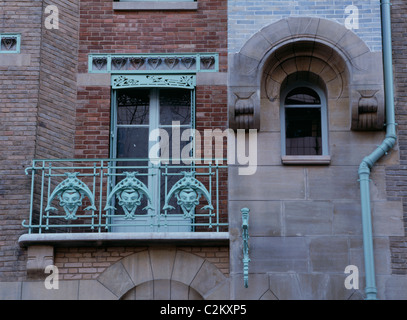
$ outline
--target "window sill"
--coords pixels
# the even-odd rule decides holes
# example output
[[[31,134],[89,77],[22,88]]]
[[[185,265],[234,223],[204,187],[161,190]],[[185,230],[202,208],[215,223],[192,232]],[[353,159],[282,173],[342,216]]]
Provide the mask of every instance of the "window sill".
[[[118,232],[116,233],[61,233],[39,234],[25,234],[19,237],[18,243],[21,247],[40,246],[52,246],[56,247],[77,246],[103,246],[107,245],[122,246],[147,245],[156,244],[190,245],[194,244],[202,246],[209,245],[229,245],[229,232],[154,232],[122,233]]]
[[[331,161],[331,157],[329,156],[282,156],[282,163],[286,165],[329,165]]]
[[[113,10],[118,11],[130,11],[153,10],[177,10],[175,11],[184,10],[198,10],[198,5],[196,1],[193,2],[189,1],[130,1],[126,2],[125,1],[121,2],[113,2]]]

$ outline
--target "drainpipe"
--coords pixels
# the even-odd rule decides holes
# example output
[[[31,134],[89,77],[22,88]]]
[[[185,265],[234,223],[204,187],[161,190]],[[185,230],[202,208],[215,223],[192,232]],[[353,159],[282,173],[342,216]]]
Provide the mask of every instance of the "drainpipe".
[[[375,163],[391,149],[394,147],[397,138],[394,108],[394,95],[393,76],[392,53],[391,23],[390,8],[390,0],[381,0],[381,18],[382,28],[383,60],[384,83],[385,97],[386,119],[386,135],[385,139],[379,147],[371,154],[363,159],[358,171],[360,184],[362,215],[364,255],[365,263],[366,285],[365,291],[366,295],[366,300],[377,300],[377,290],[375,280],[374,255],[373,250],[372,222],[371,215],[369,179],[371,170]]]

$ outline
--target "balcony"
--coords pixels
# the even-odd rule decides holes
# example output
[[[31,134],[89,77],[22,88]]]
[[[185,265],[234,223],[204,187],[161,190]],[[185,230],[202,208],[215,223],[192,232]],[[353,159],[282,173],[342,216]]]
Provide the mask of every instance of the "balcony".
[[[21,246],[40,245],[94,245],[107,244],[175,243],[224,244],[228,242],[227,191],[227,166],[224,160],[209,160],[171,161],[144,159],[55,159],[51,160],[33,160],[32,166],[26,169],[26,173],[31,176],[31,205],[28,219],[21,224],[28,229],[28,233],[21,236],[19,241]]]

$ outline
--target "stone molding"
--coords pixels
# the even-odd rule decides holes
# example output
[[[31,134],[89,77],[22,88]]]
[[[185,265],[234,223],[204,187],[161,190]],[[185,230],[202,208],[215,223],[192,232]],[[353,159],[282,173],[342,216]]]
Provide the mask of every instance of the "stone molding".
[[[327,63],[337,75],[344,77],[342,85],[349,97],[352,114],[352,130],[383,130],[384,118],[383,81],[381,55],[371,52],[367,46],[355,33],[339,23],[321,18],[299,17],[290,17],[278,21],[265,27],[251,37],[245,44],[238,53],[229,55],[228,101],[229,113],[229,126],[234,129],[260,129],[260,103],[262,88],[262,81],[265,71],[270,72],[270,66],[276,68],[286,61],[288,57],[298,57],[296,49],[302,50],[302,56],[316,58]],[[376,92],[375,98],[377,102],[374,108],[364,108],[365,104],[355,92]],[[308,48],[319,48],[316,54]],[[294,65],[291,73],[299,71]],[[251,93],[250,100],[244,97]],[[275,84],[277,88],[280,84]]]

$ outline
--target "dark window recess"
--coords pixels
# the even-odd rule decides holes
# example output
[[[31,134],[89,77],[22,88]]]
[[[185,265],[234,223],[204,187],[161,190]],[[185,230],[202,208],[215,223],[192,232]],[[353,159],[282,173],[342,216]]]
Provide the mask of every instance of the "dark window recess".
[[[286,155],[322,155],[322,145],[321,122],[321,108],[304,108],[286,108],[285,113],[286,111]]]

